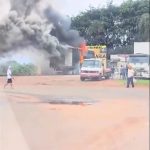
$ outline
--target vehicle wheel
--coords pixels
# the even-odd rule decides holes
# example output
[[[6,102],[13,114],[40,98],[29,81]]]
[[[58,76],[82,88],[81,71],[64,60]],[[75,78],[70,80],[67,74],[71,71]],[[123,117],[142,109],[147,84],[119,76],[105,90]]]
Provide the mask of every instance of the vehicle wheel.
[[[111,77],[108,75],[104,77],[106,78],[104,79],[109,79]]]
[[[105,77],[105,79],[110,79],[111,75],[109,74],[108,73]]]
[[[98,81],[102,80],[102,78],[101,73],[97,79]]]
[[[99,79],[95,77],[96,78],[92,78],[92,81],[97,81]]]
[[[84,77],[80,77],[81,82],[82,81],[85,81],[85,78]]]

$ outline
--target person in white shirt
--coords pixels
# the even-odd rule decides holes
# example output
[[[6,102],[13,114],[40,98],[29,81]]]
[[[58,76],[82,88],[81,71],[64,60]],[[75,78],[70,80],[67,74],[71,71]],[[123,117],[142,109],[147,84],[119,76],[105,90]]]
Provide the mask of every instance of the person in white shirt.
[[[135,71],[134,71],[133,67],[129,64],[128,65],[128,69],[127,82],[127,89],[128,87],[129,89],[130,83],[134,89],[134,84],[133,80]]]
[[[5,85],[4,84],[4,89],[9,83],[12,89],[13,87],[12,79],[13,79],[12,75],[11,66],[9,66],[7,70],[7,81]]]

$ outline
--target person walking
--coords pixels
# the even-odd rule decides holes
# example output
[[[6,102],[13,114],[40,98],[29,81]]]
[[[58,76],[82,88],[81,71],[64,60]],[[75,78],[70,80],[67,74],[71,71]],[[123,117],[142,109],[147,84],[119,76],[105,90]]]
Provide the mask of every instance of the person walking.
[[[11,87],[12,89],[13,87],[13,83],[12,79],[13,79],[12,75],[11,66],[9,66],[7,70],[7,80],[4,86],[4,89],[9,83]]]
[[[127,87],[128,89],[131,83],[132,87],[133,88],[134,88],[134,84],[133,80],[135,71],[134,71],[133,67],[129,64],[128,63],[128,68],[127,81]]]

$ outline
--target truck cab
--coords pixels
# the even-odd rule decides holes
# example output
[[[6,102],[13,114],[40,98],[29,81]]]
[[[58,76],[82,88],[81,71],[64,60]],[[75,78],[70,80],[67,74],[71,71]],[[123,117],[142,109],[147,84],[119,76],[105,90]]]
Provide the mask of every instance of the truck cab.
[[[106,78],[106,79],[110,78],[111,74],[111,69],[106,67],[106,65],[104,61],[102,60],[104,59],[96,58],[92,58],[90,59],[85,59],[81,67],[80,74],[80,80],[83,81],[86,79],[92,79],[101,80],[102,78]]]
[[[138,78],[150,78],[150,74],[149,70],[150,64],[149,65],[150,59],[150,55],[146,54],[131,54],[130,56],[129,54],[128,63],[130,63],[132,65],[135,70],[135,77]]]

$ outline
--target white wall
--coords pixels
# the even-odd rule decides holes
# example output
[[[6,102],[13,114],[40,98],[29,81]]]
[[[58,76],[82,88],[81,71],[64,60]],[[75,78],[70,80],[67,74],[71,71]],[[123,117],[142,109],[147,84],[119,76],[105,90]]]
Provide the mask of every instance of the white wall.
[[[65,57],[65,66],[72,66],[72,49],[68,49],[68,50]]]
[[[146,54],[150,54],[149,50],[150,52],[150,42],[134,42],[134,54],[139,53]]]

